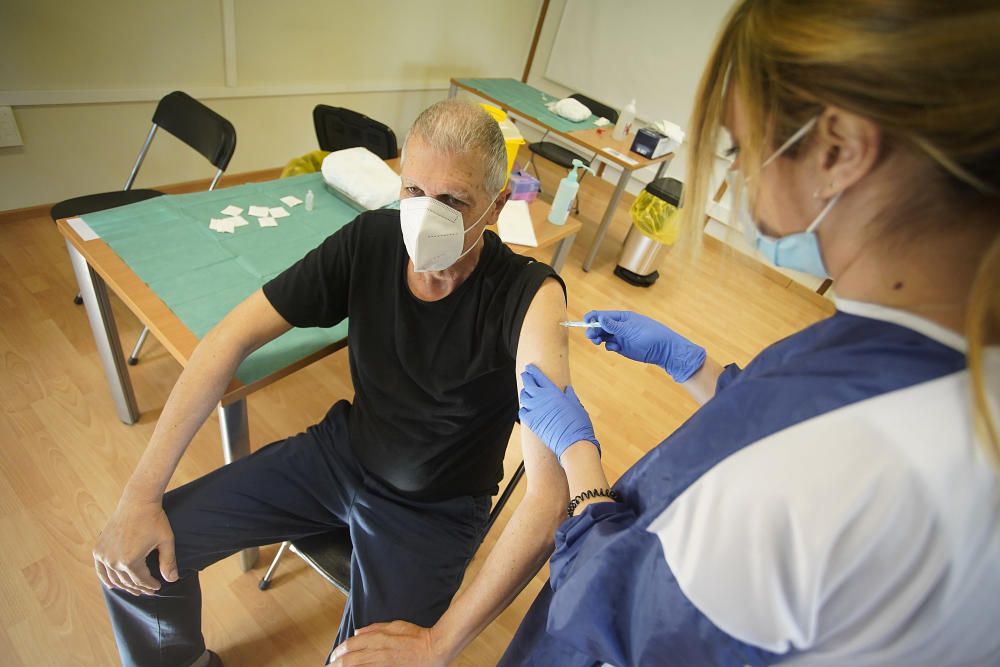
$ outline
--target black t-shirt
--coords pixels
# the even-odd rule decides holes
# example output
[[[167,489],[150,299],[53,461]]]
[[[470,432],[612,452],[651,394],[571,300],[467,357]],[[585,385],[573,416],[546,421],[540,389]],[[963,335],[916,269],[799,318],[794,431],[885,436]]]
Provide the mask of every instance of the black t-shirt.
[[[549,266],[512,252],[489,230],[475,271],[453,292],[439,301],[427,302],[414,297],[406,282],[407,254],[402,240],[398,211],[378,210],[360,215],[263,287],[264,294],[282,317],[295,327],[330,327],[349,317],[348,351],[355,396],[349,423],[352,449],[366,470],[405,496],[431,500],[496,493],[502,474],[502,459],[517,413],[515,358],[522,321],[535,294],[547,276],[562,281]]]

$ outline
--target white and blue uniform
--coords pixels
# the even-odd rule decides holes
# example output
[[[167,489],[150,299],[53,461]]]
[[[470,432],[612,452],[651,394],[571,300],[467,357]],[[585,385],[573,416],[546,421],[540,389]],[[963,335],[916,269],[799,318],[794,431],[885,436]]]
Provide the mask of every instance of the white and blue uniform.
[[[766,349],[743,370],[730,365],[719,379],[716,396],[623,476],[615,486],[624,502],[594,504],[559,528],[549,582],[535,601],[500,664],[572,667],[652,665],[999,665],[1000,654],[1000,481],[973,429],[970,386],[962,338],[926,320],[878,306],[840,300],[837,314]],[[997,379],[1000,359],[991,348],[987,376]]]

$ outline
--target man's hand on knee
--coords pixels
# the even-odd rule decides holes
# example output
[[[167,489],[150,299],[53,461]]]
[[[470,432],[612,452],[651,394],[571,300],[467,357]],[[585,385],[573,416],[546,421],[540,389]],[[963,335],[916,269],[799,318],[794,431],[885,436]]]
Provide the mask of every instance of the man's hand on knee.
[[[449,657],[441,654],[435,645],[432,629],[422,627],[403,621],[396,621],[389,623],[376,623],[357,630],[355,636],[343,642],[331,653],[328,664],[337,667],[350,667],[354,665],[374,665],[416,667],[443,667],[449,663]]]
[[[147,556],[155,549],[159,551],[160,574],[165,581],[176,581],[178,577],[174,548],[174,534],[160,502],[134,504],[122,503],[109,519],[93,551],[96,573],[105,587],[123,590],[134,595],[153,594],[159,589],[161,584],[151,573],[146,563]]]

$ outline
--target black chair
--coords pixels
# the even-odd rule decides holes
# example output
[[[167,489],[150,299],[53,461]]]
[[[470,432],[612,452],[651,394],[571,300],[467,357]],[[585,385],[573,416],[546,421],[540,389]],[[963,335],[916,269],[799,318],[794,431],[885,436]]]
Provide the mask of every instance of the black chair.
[[[152,189],[132,189],[135,179],[158,129],[162,128],[204,156],[217,170],[208,190],[214,189],[228,165],[235,150],[236,142],[235,128],[230,122],[200,102],[180,91],[175,91],[162,98],[157,106],[152,119],[152,124],[123,190],[81,196],[59,202],[52,207],[50,214],[53,221],[63,218],[74,217],[138,202],[161,196],[162,192]],[[148,334],[148,328],[144,327],[128,360],[129,365],[136,365],[138,354]],[[79,305],[83,301],[78,293],[74,300]]]
[[[531,164],[537,178],[538,173],[534,161],[535,154],[542,157],[568,170],[572,165],[574,159],[579,160],[589,166],[595,156],[587,158],[556,143],[545,141],[548,131],[546,131],[540,141],[529,144],[528,148],[531,153]],[[594,115],[605,118],[612,124],[617,122],[619,115],[614,109],[581,94],[571,94],[570,98],[575,99],[588,108]],[[585,176],[585,172],[580,174],[580,181]]]
[[[353,549],[348,528],[339,528],[329,532],[291,541],[283,542],[270,565],[258,585],[261,591],[268,589],[278,564],[286,551],[291,551],[300,557],[314,570],[330,583],[346,595],[350,589],[350,564]],[[522,461],[495,503],[482,536],[487,535],[524,474],[524,465]]]
[[[320,149],[326,151],[334,151],[357,147],[365,147],[380,158],[386,160],[398,157],[397,139],[391,128],[362,114],[348,109],[320,104],[314,108],[313,115],[315,130]]]

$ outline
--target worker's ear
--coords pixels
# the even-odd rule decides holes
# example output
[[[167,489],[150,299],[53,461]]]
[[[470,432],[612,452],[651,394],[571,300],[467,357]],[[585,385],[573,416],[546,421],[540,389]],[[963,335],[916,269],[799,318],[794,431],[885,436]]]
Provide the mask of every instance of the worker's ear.
[[[814,138],[817,170],[820,180],[816,194],[817,198],[828,199],[842,192],[867,176],[875,167],[884,148],[884,138],[881,129],[871,120],[835,107],[830,107],[824,111],[818,120]]]

